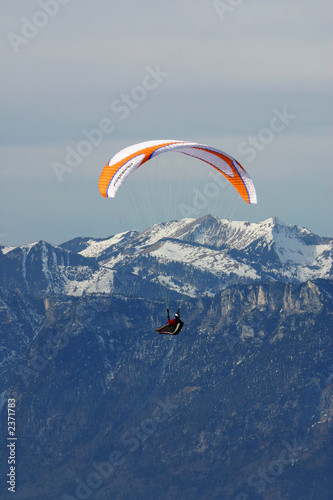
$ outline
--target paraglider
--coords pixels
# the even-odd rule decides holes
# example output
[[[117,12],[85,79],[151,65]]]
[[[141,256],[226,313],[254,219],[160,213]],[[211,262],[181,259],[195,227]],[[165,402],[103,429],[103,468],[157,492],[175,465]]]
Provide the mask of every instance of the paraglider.
[[[122,150],[112,157],[105,166],[100,176],[99,183],[99,190],[103,197],[115,197],[117,191],[121,185],[130,174],[144,163],[153,158],[161,154],[173,151],[181,153],[198,159],[209,164],[226,178],[235,188],[241,196],[247,203],[252,204],[258,203],[254,185],[250,177],[245,170],[234,158],[219,150],[209,146],[200,143],[171,140],[157,140],[144,142],[130,146]]]
[[[184,154],[200,160],[208,164],[227,179],[234,187],[242,198],[249,204],[256,204],[257,200],[256,191],[253,182],[248,174],[238,161],[222,151],[207,145],[198,143],[175,140],[152,140],[132,145],[120,151],[111,158],[104,168],[100,176],[99,183],[99,189],[102,196],[106,198],[114,198],[118,190],[128,176],[142,165],[158,155],[169,152],[176,152]],[[171,320],[167,308],[168,322],[166,325],[156,329],[157,333],[162,334],[177,335],[181,330],[184,324],[179,315],[179,311],[175,314],[175,318]]]
[[[182,320],[180,318],[180,313],[178,308],[178,310],[175,314],[175,318],[171,319],[170,320],[169,309],[167,309],[167,318],[168,322],[166,325],[156,329],[156,332],[160,334],[177,335],[181,330],[184,324]]]

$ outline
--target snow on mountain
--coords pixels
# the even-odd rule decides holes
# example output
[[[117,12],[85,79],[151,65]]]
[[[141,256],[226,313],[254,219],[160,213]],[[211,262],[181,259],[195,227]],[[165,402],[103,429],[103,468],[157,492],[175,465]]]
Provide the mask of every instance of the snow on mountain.
[[[317,245],[320,240],[333,241],[328,238],[321,238],[304,228],[287,224],[281,221],[277,218],[271,218],[259,223],[251,223],[244,221],[230,221],[225,219],[221,219],[209,215],[201,219],[197,219],[197,223],[182,239],[189,241],[196,242],[206,246],[211,246],[215,248],[226,248],[238,250],[244,250],[255,243],[260,241],[261,245],[266,245],[270,248],[274,243],[276,247],[287,248],[295,245],[295,241],[299,242],[303,241],[303,245],[312,243]]]
[[[19,289],[25,292],[32,292],[36,294],[45,293],[80,295],[86,293],[111,292],[113,280],[113,271],[109,269],[104,269],[93,259],[86,258],[80,255],[42,241],[31,244],[13,248],[0,254],[0,280],[2,285],[11,289]]]
[[[121,233],[101,241],[97,241],[93,239],[88,240],[86,248],[79,253],[86,257],[98,257],[102,254],[104,250],[109,248],[115,245],[123,240],[125,233]]]
[[[149,245],[153,245],[162,239],[167,238],[182,239],[191,231],[193,227],[196,227],[198,223],[196,219],[185,218],[179,221],[171,221],[163,223],[157,224],[149,228],[139,235],[138,242],[142,244],[142,241],[145,246]]]
[[[9,246],[5,246],[7,247],[1,247],[0,250],[1,251],[3,255],[11,251],[15,248],[17,247]]]
[[[215,249],[204,247],[199,247],[181,242],[167,240],[154,249],[150,253],[151,256],[156,256],[160,262],[166,262],[171,261],[179,263],[185,262],[201,270],[213,273],[220,276],[222,273],[229,274],[230,270],[237,268],[237,272],[239,276],[247,276],[253,279],[259,279],[260,277],[254,269],[247,265],[239,263],[225,252]]]
[[[136,263],[137,259],[150,256],[158,261],[157,271],[160,276],[159,281],[167,272],[165,268],[171,263],[175,264],[175,272],[180,272],[180,265],[189,267],[193,269],[219,279],[218,289],[226,287],[228,281],[254,281],[262,279],[305,281],[309,279],[326,278],[332,276],[332,239],[320,237],[303,228],[284,223],[276,218],[272,218],[259,223],[229,221],[208,215],[200,219],[186,219],[157,224],[140,234],[133,234],[125,253],[111,256],[102,263],[107,267],[115,267],[132,263],[137,273],[141,265]],[[183,276],[186,282],[189,272],[183,272]],[[174,289],[179,289],[178,284]]]
[[[3,247],[0,253],[0,276],[2,283],[10,288],[17,287],[37,293],[51,292],[59,294],[80,295],[88,293],[113,293],[155,297],[163,293],[163,288],[191,296],[212,295],[234,283],[249,283],[265,280],[302,282],[311,279],[332,278],[332,239],[320,237],[301,227],[284,223],[275,217],[255,224],[243,221],[231,221],[208,215],[199,219],[185,219],[157,224],[140,233],[136,231],[128,231],[105,238],[76,238],[57,247],[41,241],[15,248]]]
[[[119,248],[121,248],[128,243],[129,240],[139,232],[135,231],[128,231],[126,232],[120,233],[108,238],[102,239],[95,239],[91,238],[86,240],[84,249],[77,252],[81,255],[85,257],[91,257],[100,259],[105,257],[104,252],[112,250],[112,253]]]
[[[114,273],[112,270],[101,267],[97,272],[88,272],[85,267],[78,269],[78,273],[82,273],[80,278],[77,274],[74,280],[67,275],[64,279],[64,285],[63,290],[67,295],[80,296],[84,294],[95,293],[111,293],[113,290]]]

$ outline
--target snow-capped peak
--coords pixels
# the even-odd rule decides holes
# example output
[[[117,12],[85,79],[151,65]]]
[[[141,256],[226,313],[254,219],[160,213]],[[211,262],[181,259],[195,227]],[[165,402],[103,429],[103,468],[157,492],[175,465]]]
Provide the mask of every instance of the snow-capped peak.
[[[267,280],[300,282],[312,279],[332,277],[332,239],[319,237],[307,229],[285,223],[274,217],[257,223],[222,219],[208,215],[199,219],[185,219],[156,224],[142,232],[128,231],[104,238],[77,238],[59,246],[43,242],[37,242],[10,250],[3,246],[0,255],[3,282],[37,293],[51,292],[79,295],[86,293],[114,293],[158,297],[163,287],[189,296],[211,295],[233,284]]]

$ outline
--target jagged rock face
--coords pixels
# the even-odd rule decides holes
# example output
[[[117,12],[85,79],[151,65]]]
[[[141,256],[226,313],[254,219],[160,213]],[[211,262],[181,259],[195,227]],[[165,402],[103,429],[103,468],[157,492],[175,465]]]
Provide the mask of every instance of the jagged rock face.
[[[265,283],[232,285],[211,297],[190,298],[182,305],[181,313],[186,325],[180,335],[175,338],[155,335],[154,328],[165,321],[164,304],[158,300],[93,294],[77,297],[53,294],[33,298],[20,292],[1,290],[0,308],[2,352],[14,356],[1,365],[1,380],[8,380],[9,392],[17,397],[19,487],[15,498],[24,499],[94,498],[104,500],[112,498],[141,499],[195,499],[230,498],[240,500],[256,498],[329,499],[331,490],[332,442],[332,283],[326,279],[301,283]],[[6,414],[3,393],[2,422]],[[0,465],[6,471],[5,456]]]
[[[103,239],[77,238],[57,247],[42,241],[16,248],[0,247],[0,401],[2,425],[6,424],[6,398],[13,396],[17,399],[18,469],[17,499],[119,498],[130,499],[236,499],[267,498],[296,499],[331,498],[332,426],[332,241],[273,218],[257,224],[227,221],[210,216],[199,219],[187,219],[155,225],[142,233],[131,231]],[[165,322],[165,298],[176,309],[180,303],[185,326],[178,337],[157,336],[153,330]],[[6,454],[0,454],[0,470],[7,470]],[[0,490],[1,499],[8,492]]]
[[[15,248],[2,247],[0,254],[0,280],[7,288],[23,290],[36,295],[54,293],[79,296],[89,293],[111,293],[135,297],[162,298],[168,295],[173,298],[180,294],[192,297],[211,296],[232,284],[247,283],[269,280],[298,283],[322,278],[327,279],[332,278],[332,239],[320,237],[303,228],[287,225],[276,219],[269,219],[260,223],[234,222],[207,216],[200,219],[186,219],[158,224],[141,233],[131,231],[103,239],[76,238],[58,247],[42,242]]]
[[[21,359],[24,359],[34,337],[38,332],[43,321],[44,317],[44,308],[42,302],[22,293],[13,291],[0,287],[0,377],[2,389],[7,388],[13,375],[13,367],[17,366]]]

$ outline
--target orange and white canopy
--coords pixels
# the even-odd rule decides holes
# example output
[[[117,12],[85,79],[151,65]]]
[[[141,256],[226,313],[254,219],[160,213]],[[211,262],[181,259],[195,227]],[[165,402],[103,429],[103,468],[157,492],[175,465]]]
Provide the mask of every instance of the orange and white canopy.
[[[120,186],[124,181],[133,171],[152,158],[161,154],[172,151],[185,154],[206,162],[227,178],[247,203],[252,204],[258,203],[254,185],[250,177],[245,170],[234,158],[219,150],[203,144],[173,140],[156,140],[144,142],[130,146],[122,150],[112,157],[102,171],[99,181],[99,185],[100,193],[105,197],[114,197]]]

